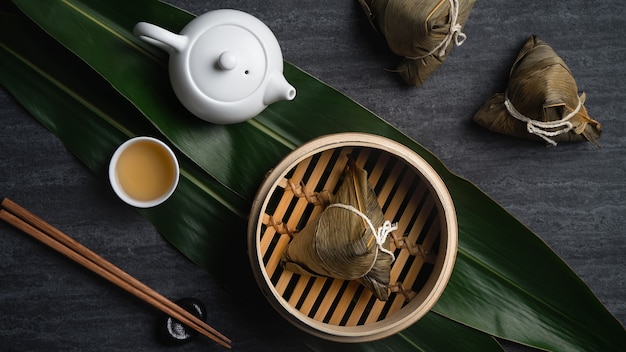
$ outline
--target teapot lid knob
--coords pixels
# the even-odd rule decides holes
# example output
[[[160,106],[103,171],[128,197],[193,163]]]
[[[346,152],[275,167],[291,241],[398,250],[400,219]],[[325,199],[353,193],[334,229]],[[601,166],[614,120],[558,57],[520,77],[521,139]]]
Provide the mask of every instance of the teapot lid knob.
[[[225,52],[221,53],[218,59],[218,66],[224,70],[232,70],[237,67],[238,61],[236,55],[229,51],[223,51]]]

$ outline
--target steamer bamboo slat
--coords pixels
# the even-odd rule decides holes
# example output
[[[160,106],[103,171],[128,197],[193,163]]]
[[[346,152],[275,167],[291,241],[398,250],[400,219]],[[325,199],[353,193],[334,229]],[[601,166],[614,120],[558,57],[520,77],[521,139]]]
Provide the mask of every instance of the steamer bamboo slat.
[[[287,157],[269,173],[258,193],[253,205],[249,227],[249,247],[250,258],[257,281],[270,302],[286,319],[305,331],[327,339],[345,342],[367,341],[385,337],[410,325],[420,318],[434,305],[450,275],[456,254],[457,238],[456,217],[451,199],[441,180],[427,163],[416,154],[397,143],[378,136],[356,133],[344,133],[319,138],[302,146]],[[339,185],[349,157],[354,160],[357,166],[368,171],[368,182],[375,191],[385,218],[399,224],[390,248],[397,257],[391,268],[390,295],[387,301],[379,301],[375,295],[357,282],[295,274],[281,267],[280,259],[289,242],[310,219],[314,219],[324,210],[327,203],[318,201],[329,197]]]

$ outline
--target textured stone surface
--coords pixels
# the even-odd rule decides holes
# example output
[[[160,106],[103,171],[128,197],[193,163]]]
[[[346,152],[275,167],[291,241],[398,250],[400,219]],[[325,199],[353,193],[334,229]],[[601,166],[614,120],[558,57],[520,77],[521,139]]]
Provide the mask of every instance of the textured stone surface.
[[[385,44],[372,32],[356,1],[219,1],[177,0],[176,5],[196,14],[219,8],[234,8],[249,12],[267,23],[279,39],[285,59],[333,86],[394,125],[436,154],[451,170],[473,182],[547,242],[595,292],[600,300],[623,324],[626,320],[626,121],[625,117],[626,47],[623,42],[623,29],[626,25],[626,3],[611,1],[478,1],[464,29],[468,38],[464,45],[454,49],[446,61],[424,85],[417,89],[405,86],[398,77],[384,69],[394,67],[397,59],[387,51]],[[294,351],[294,337],[282,335],[280,327],[267,324],[266,319],[244,311],[214,280],[179,254],[134,210],[121,204],[110,190],[106,180],[94,176],[64,148],[61,142],[33,119],[2,89],[0,93],[0,194],[14,199],[166,296],[176,298],[195,295],[209,307],[209,323],[236,341],[236,351]],[[119,350],[154,351],[160,349],[151,330],[158,313],[152,308],[35,241],[0,222],[0,338],[6,351],[58,350],[75,351]],[[600,150],[590,143],[562,144],[550,149],[539,142],[514,139],[485,131],[470,122],[474,111],[492,94],[505,88],[507,72],[523,41],[534,33],[550,44],[569,66],[581,90],[587,93],[586,106],[591,116],[604,124]],[[188,351],[220,349],[204,339],[196,339],[181,349]],[[526,350],[521,347],[505,343],[507,351]]]

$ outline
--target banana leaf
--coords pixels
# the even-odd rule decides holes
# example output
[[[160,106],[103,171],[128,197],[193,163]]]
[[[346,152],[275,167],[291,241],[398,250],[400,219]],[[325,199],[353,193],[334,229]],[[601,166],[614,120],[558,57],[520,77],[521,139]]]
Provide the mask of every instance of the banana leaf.
[[[287,152],[302,143],[321,134],[356,130],[381,134],[405,144],[427,159],[443,178],[452,194],[459,217],[459,253],[455,270],[448,286],[432,314],[404,332],[374,343],[350,346],[366,350],[383,346],[395,346],[394,350],[413,349],[451,350],[445,347],[429,348],[424,335],[426,322],[449,332],[442,339],[467,349],[466,341],[450,338],[459,330],[488,346],[496,343],[488,336],[452,323],[448,319],[457,321],[489,334],[540,348],[556,350],[620,350],[626,343],[626,333],[620,323],[604,308],[581,280],[536,236],[472,184],[451,173],[432,154],[373,114],[341,94],[291,65],[286,64],[285,75],[298,90],[297,100],[274,105],[250,122],[235,126],[200,125],[177,105],[172,92],[163,88],[168,86],[165,57],[142,46],[130,33],[136,21],[151,21],[177,32],[193,16],[160,3],[144,2],[139,6],[122,2],[23,2],[17,2],[21,9],[62,44],[74,52],[118,91],[108,92],[106,105],[84,100],[92,85],[86,84],[65,98],[51,97],[47,100],[32,92],[51,72],[40,68],[20,54],[30,39],[8,45],[15,21],[3,21],[3,61],[28,62],[24,69],[2,69],[1,82],[40,120],[48,120],[51,129],[73,150],[84,148],[90,150],[82,159],[96,171],[104,161],[90,155],[105,155],[111,151],[81,136],[56,132],[78,122],[47,114],[61,104],[87,105],[95,113],[95,117],[110,124],[103,127],[78,114],[72,116],[91,129],[92,137],[105,133],[110,139],[121,138],[120,132],[137,124],[137,133],[158,133],[177,147],[189,164],[184,187],[164,207],[143,212],[160,232],[189,258],[218,278],[226,288],[235,292],[243,280],[233,280],[221,269],[225,265],[206,253],[220,252],[226,240],[220,227],[240,223],[248,210],[246,206],[263,174]],[[127,98],[136,110],[120,121],[100,116],[107,105]],[[241,243],[241,253],[236,253],[235,258],[244,258],[245,229],[228,227],[230,247],[233,241]],[[72,75],[76,67],[67,65],[59,58],[59,75],[53,83]],[[223,154],[209,161],[191,147],[199,144],[208,151],[219,150]],[[23,70],[36,72],[30,83],[21,78]],[[324,346],[327,342],[305,339],[310,346]],[[152,116],[153,110],[171,112]],[[100,46],[108,47],[107,52],[96,52]],[[162,221],[167,212],[173,221]],[[80,25],[81,33],[77,35],[74,25]],[[76,139],[81,148],[70,146]],[[237,142],[241,137],[248,142],[241,145]],[[118,71],[121,65],[126,79]]]

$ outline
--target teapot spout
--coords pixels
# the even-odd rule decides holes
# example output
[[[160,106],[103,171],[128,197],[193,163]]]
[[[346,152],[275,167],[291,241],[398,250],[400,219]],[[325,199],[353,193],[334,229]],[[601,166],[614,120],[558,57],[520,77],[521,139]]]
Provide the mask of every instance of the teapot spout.
[[[287,81],[282,73],[275,71],[271,76],[266,87],[263,99],[263,104],[268,105],[283,100],[293,100],[296,95],[296,89],[291,85]]]

